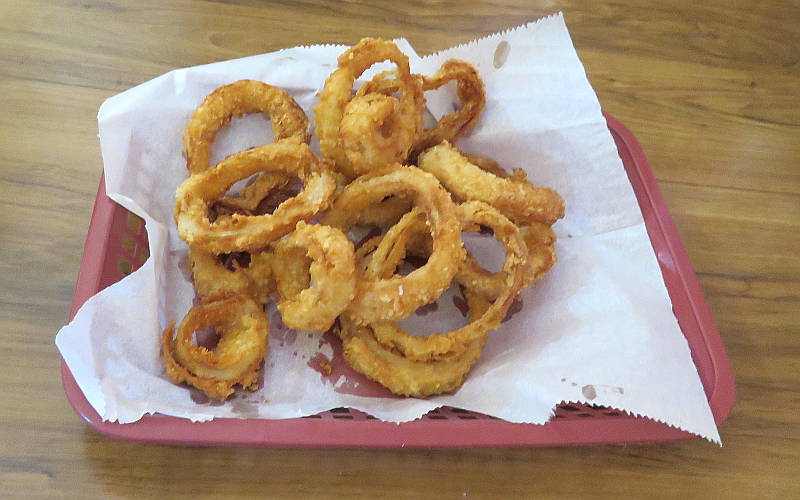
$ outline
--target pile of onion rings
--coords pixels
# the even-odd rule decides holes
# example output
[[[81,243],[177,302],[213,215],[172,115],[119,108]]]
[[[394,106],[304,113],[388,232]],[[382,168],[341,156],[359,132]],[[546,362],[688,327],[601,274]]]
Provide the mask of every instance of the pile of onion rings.
[[[191,309],[176,330],[174,322],[163,331],[162,352],[168,378],[194,386],[212,398],[225,400],[237,386],[253,390],[268,346],[267,306],[273,301],[287,327],[309,331],[334,331],[342,341],[344,360],[357,371],[402,396],[425,397],[458,389],[479,357],[491,331],[497,330],[522,290],[540,279],[555,263],[553,223],[564,216],[564,201],[554,190],[532,184],[521,168],[509,173],[489,158],[463,152],[451,144],[474,128],[486,105],[486,89],[476,69],[466,61],[448,60],[431,76],[411,74],[407,57],[392,42],[366,38],[339,56],[338,66],[326,80],[314,110],[321,155],[310,149],[309,125],[304,111],[285,91],[261,82],[243,80],[218,88],[201,103],[187,125],[183,143],[189,177],[177,189],[174,215],[179,235],[189,246],[189,261],[200,305]],[[230,156],[214,166],[208,164],[215,135],[233,117],[258,111],[271,118],[274,141]],[[468,304],[467,324],[459,329],[420,336],[405,331],[398,322],[437,300],[454,285]],[[424,93],[454,80],[461,106],[427,130],[423,127]],[[490,233],[506,251],[501,270],[486,271],[464,246],[463,232]],[[354,90],[357,79],[372,66],[387,60],[395,65]],[[194,337],[202,329],[216,330],[220,340],[215,347],[201,345]],[[251,180],[239,193],[229,193],[232,186],[245,179]],[[357,231],[371,230],[366,237],[356,238]]]
[[[190,175],[176,191],[175,216],[179,236],[189,245],[189,257],[195,288],[202,305],[191,309],[174,335],[174,322],[163,332],[162,351],[167,376],[176,383],[184,382],[203,391],[208,397],[223,400],[233,393],[234,385],[253,390],[267,350],[268,323],[264,307],[276,298],[287,323],[292,327],[324,331],[351,302],[354,286],[354,250],[343,234],[334,228],[304,224],[328,208],[337,188],[337,177],[330,162],[319,158],[309,147],[308,121],[304,111],[285,91],[261,82],[242,80],[219,88],[209,95],[193,114],[184,136],[184,151]],[[219,129],[233,117],[255,112],[265,113],[272,121],[274,142],[233,154],[214,166],[209,165],[211,145]],[[214,329],[221,337],[215,348],[195,341],[197,330]],[[233,184],[248,178],[252,181],[234,196],[227,193]],[[322,307],[326,315],[302,315],[301,309],[313,310]],[[292,178],[304,184],[296,193],[290,189]],[[316,284],[309,286],[313,275]]]

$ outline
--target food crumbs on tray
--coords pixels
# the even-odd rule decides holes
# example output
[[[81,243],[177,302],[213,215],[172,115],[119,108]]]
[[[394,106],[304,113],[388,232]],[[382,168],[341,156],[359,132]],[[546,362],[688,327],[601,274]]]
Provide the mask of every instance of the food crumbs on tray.
[[[320,363],[320,371],[323,375],[328,376],[331,374],[332,370],[332,366],[330,362],[324,361]]]

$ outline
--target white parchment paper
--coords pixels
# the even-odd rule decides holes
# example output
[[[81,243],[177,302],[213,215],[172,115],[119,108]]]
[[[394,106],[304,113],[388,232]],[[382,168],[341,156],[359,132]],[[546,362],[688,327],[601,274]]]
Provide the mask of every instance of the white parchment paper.
[[[168,321],[182,318],[191,306],[194,294],[187,265],[185,244],[178,238],[172,216],[175,189],[187,175],[181,152],[181,136],[194,109],[214,88],[247,77],[285,88],[313,119],[316,96],[345,46],[298,47],[268,54],[174,71],[106,100],[98,115],[108,196],[146,220],[151,258],[136,272],[92,297],[57,335],[56,344],[89,402],[105,420],[127,423],[156,412],[202,421],[216,417],[293,418],[343,406],[359,409],[386,421],[401,422],[415,419],[444,404],[476,411],[514,422],[545,423],[560,401],[587,402],[646,416],[719,442],[719,436],[686,341],[678,326],[638,205],[596,98],[560,14],[420,59],[404,39],[398,42],[411,59],[412,71],[433,74],[444,60],[455,57],[475,63],[485,81],[488,97],[485,113],[471,135],[457,142],[464,150],[496,159],[507,168],[524,168],[533,182],[554,188],[566,198],[567,216],[556,224],[558,262],[543,280],[523,293],[523,307],[493,335],[464,385],[454,394],[424,399],[386,397],[381,390],[358,390],[363,381],[344,371],[325,378],[314,366],[314,359],[335,357],[336,342],[321,334],[290,331],[271,312],[270,348],[266,358],[263,388],[251,394],[242,391],[224,404],[210,403],[165,379],[159,353],[159,335]],[[217,139],[212,160],[270,140],[269,124],[261,116],[249,116],[233,122]],[[429,109],[436,118],[452,110],[457,101],[451,86],[426,94]],[[441,308],[434,323],[449,315],[446,305]]]

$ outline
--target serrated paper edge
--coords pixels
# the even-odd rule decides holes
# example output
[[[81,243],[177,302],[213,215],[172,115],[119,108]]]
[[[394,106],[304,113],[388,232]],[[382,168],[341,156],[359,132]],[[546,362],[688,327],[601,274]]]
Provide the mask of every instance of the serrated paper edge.
[[[515,32],[530,28],[544,22],[559,18],[563,21],[563,12],[560,11],[538,19],[538,20],[529,22],[488,35],[457,45],[422,56],[423,61],[429,58],[438,57],[450,51],[468,48],[474,46],[487,40],[503,37]]]

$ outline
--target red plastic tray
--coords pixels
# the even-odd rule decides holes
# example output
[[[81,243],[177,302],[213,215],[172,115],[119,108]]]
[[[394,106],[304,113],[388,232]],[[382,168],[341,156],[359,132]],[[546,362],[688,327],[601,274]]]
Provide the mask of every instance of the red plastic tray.
[[[635,417],[610,408],[578,404],[562,404],[557,407],[554,418],[545,425],[515,424],[477,413],[448,407],[435,410],[415,421],[398,425],[380,421],[359,411],[341,408],[308,417],[282,420],[245,419],[218,419],[202,423],[160,415],[146,416],[133,424],[104,423],[85,398],[62,359],[62,380],[68,400],[78,415],[99,432],[113,437],[144,442],[196,444],[304,447],[472,447],[564,445],[668,441],[692,438],[691,434],[645,418]],[[612,116],[606,114],[607,122],[636,195],[680,326],[687,340],[717,424],[722,423],[729,413],[734,400],[734,382],[730,363],[687,255],[640,145],[631,132]],[[106,196],[104,182],[101,178],[78,277],[70,320],[88,298],[137,268],[147,259],[147,240],[142,221]]]

